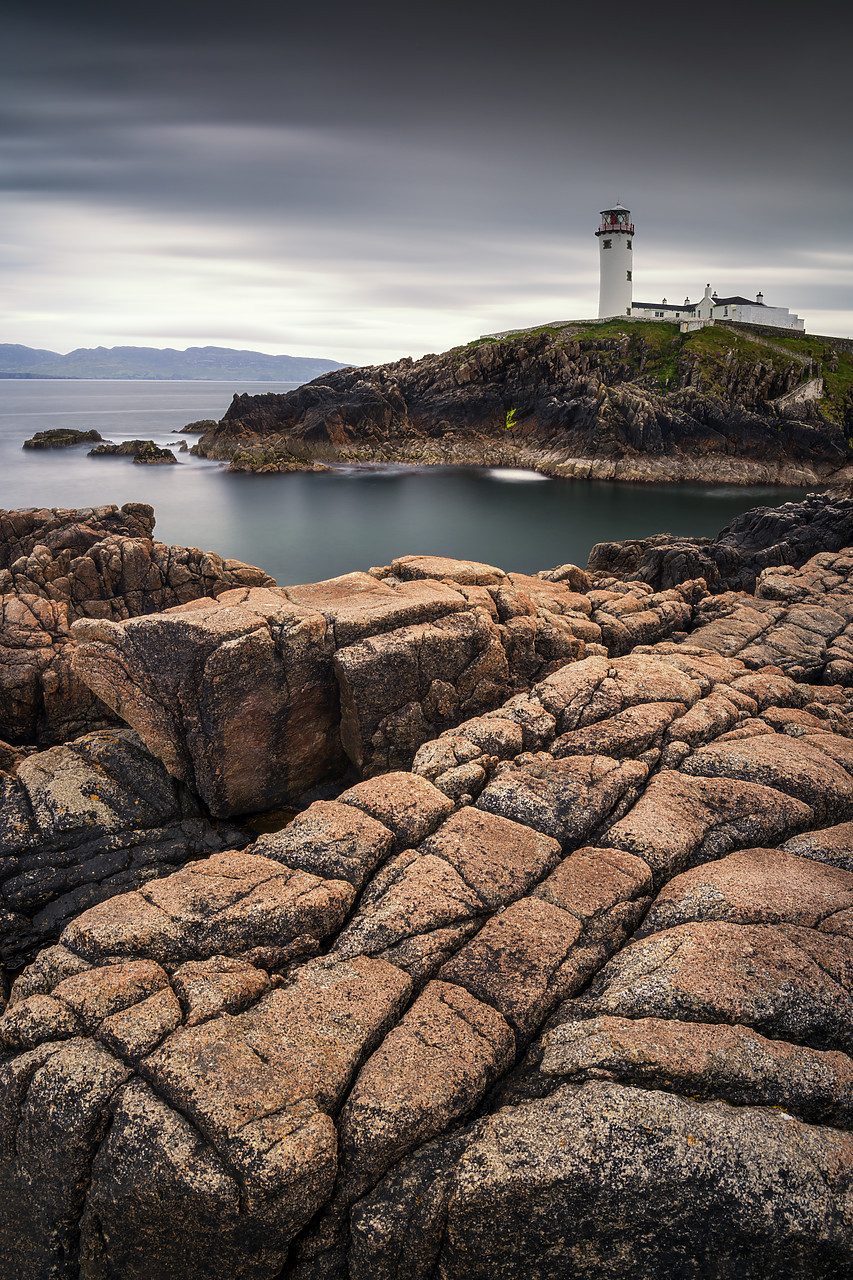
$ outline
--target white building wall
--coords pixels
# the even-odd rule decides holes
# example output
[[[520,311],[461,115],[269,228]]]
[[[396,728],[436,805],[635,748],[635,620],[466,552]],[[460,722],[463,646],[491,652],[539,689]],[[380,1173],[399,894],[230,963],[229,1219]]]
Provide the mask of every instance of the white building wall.
[[[600,268],[599,318],[631,315],[632,291],[633,250],[629,247],[634,239],[627,231],[602,231],[599,236]]]
[[[728,317],[724,313],[724,308],[717,307],[714,311],[714,319],[730,319],[750,324],[765,325],[804,331],[806,322],[795,315],[791,314],[787,308],[769,307],[765,305],[753,305],[735,304],[728,307]]]

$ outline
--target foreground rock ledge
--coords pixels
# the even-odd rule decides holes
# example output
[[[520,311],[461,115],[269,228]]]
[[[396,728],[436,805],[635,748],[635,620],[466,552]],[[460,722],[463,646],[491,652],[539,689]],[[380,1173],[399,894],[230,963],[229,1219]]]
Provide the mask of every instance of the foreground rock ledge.
[[[400,1280],[535,1275],[547,1280],[663,1280],[672,1276],[837,1280],[853,1271],[853,757],[846,687],[799,683],[781,672],[690,644],[667,641],[565,662],[487,711],[460,703],[452,725],[414,749],[411,770],[391,769],[309,806],[285,828],[241,849],[224,849],[81,912],[17,980],[0,1024],[0,1274],[34,1280]],[[141,623],[160,629],[144,660],[155,676],[138,697],[178,766],[203,772],[187,746],[210,720],[164,716],[166,671],[182,681],[190,653],[215,689],[209,656],[233,644],[243,668],[273,669],[272,612],[239,602],[129,623],[86,641],[118,670]],[[305,663],[319,661],[315,637],[333,631],[342,651],[400,634],[376,629],[374,606],[409,630],[459,620],[482,585],[384,575],[427,585],[416,592],[355,582],[358,609],[319,608],[329,583],[300,599],[275,595],[280,634],[305,637]],[[648,634],[644,589],[612,620],[612,645]],[[682,594],[651,611],[677,629],[693,607]],[[241,665],[218,656],[216,672],[233,680]],[[246,730],[222,715],[221,743]],[[440,602],[437,622],[410,618]]]
[[[190,786],[219,818],[293,801],[322,780],[341,775],[349,764],[368,775],[409,765],[418,746],[450,725],[495,707],[542,675],[590,652],[603,653],[601,626],[591,619],[592,602],[564,581],[549,581],[457,561],[408,556],[385,568],[302,586],[240,589],[126,622],[85,619],[74,624],[74,670],[103,701],[132,726],[173,775]],[[693,588],[678,588],[660,601],[659,615],[648,614],[649,635],[662,634],[673,621],[683,624],[689,617]],[[573,566],[566,569],[580,587],[589,587],[587,576]]]

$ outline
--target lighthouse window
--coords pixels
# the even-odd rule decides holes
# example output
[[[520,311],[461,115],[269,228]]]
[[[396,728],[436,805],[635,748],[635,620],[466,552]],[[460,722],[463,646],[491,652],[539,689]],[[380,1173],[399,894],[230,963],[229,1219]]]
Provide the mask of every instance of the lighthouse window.
[[[627,246],[628,250],[632,250],[632,240],[628,238],[627,242]]]
[[[629,269],[626,273],[627,278],[628,282],[632,280],[632,273]]]
[[[602,242],[603,249],[610,249],[612,246],[612,239],[604,239]]]

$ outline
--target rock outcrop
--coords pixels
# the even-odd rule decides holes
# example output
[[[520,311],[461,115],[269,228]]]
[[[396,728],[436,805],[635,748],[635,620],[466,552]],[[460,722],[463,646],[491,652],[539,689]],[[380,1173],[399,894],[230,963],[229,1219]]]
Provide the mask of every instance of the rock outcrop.
[[[78,618],[129,618],[242,586],[262,586],[274,583],[262,570],[192,548],[171,547],[153,540],[154,512],[150,506],[130,503],[121,508],[113,506],[72,510],[52,509],[0,512],[0,735],[14,745],[51,746],[115,721],[111,712],[73,672],[71,625]]]
[[[87,443],[101,442],[104,438],[94,429],[85,431],[68,428],[56,428],[34,433],[34,436],[24,441],[23,448],[33,450],[42,450],[67,447]]]
[[[586,567],[595,576],[612,576],[620,581],[640,580],[660,591],[701,576],[712,593],[728,590],[753,592],[763,570],[787,566],[798,568],[820,551],[834,552],[853,545],[853,497],[845,490],[809,494],[802,503],[787,502],[777,507],[759,507],[738,516],[714,538],[691,539],[662,533],[645,539],[596,544]]]
[[[129,456],[133,458],[134,463],[157,465],[177,463],[177,461],[171,449],[160,447],[152,440],[133,439],[125,441],[118,445],[110,442],[100,444],[90,450],[88,456],[92,457],[109,456]]]
[[[433,557],[403,557],[389,566],[305,586],[240,590],[127,622],[82,619],[74,625],[76,674],[138,733],[171,773],[195,790],[215,816],[223,817],[291,802],[322,781],[341,774],[349,761],[363,777],[408,766],[418,748],[448,727],[491,710],[544,675],[589,654],[624,654],[635,644],[686,631],[705,586],[691,583],[657,596],[641,583],[627,592],[578,592],[562,581],[509,573],[488,566]],[[569,565],[564,570],[579,585],[589,584],[581,570]]]
[[[205,432],[195,448],[201,456],[228,459],[235,470],[273,471],[338,461],[533,467],[545,474],[636,481],[809,484],[853,477],[848,437],[853,429],[853,359],[841,352],[831,387],[813,386],[811,396],[791,395],[811,381],[810,362],[794,344],[789,351],[752,333],[718,328],[681,336],[676,325],[613,322],[603,325],[577,324],[483,340],[444,353],[375,367],[337,370],[287,394],[237,395],[219,425]]]

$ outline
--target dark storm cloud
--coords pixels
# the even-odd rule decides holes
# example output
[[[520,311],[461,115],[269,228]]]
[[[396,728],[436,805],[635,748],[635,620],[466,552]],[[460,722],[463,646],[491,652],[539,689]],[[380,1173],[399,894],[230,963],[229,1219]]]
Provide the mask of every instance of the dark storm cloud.
[[[328,4],[311,12],[257,4],[155,3],[143,6],[41,5],[36,19],[21,16],[10,24],[1,54],[3,124],[0,134],[0,185],[11,201],[63,202],[134,216],[152,227],[195,226],[200,237],[163,235],[157,253],[189,263],[220,255],[230,236],[234,258],[249,263],[335,269],[364,306],[448,307],[523,291],[523,258],[535,297],[564,296],[566,272],[594,296],[595,245],[591,235],[598,209],[618,196],[635,210],[647,274],[668,255],[721,277],[773,264],[799,282],[789,304],[850,310],[850,270],[832,286],[807,254],[850,249],[849,8],[833,2],[791,21],[777,5],[719,0],[712,4],[457,5]]]

